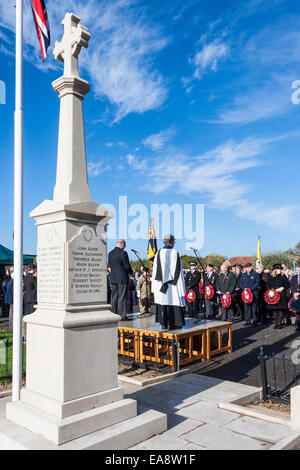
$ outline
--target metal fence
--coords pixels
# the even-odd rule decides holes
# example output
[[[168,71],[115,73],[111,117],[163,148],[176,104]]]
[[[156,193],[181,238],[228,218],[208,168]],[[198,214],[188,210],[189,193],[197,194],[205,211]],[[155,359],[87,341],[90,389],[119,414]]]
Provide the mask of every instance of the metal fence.
[[[259,356],[261,376],[263,400],[265,401],[269,400],[286,404],[290,404],[290,389],[300,383],[300,366],[293,363],[290,357],[283,355],[279,356],[274,354],[270,355],[265,355],[263,347],[261,347]]]

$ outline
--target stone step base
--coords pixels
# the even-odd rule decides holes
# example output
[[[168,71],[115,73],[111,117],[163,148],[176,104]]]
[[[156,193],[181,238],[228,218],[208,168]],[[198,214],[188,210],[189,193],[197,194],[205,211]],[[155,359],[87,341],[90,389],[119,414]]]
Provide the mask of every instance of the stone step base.
[[[8,403],[6,410],[6,417],[15,423],[33,432],[58,445],[60,445],[73,440],[136,416],[137,412],[137,405],[135,400],[129,399],[124,399],[119,401],[65,418],[60,419],[22,401]]]
[[[167,415],[153,410],[149,410],[139,415],[90,434],[74,440],[60,446],[58,446],[48,441],[41,436],[30,431],[6,419],[0,421],[0,450],[125,450],[146,440],[154,436],[165,432],[167,428]]]

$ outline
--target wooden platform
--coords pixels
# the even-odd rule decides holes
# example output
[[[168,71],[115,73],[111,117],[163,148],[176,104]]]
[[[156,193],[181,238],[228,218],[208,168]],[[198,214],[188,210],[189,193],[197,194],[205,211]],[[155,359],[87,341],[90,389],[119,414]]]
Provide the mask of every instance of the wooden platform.
[[[155,315],[139,318],[133,317],[132,320],[120,322],[118,328],[118,352],[120,356],[127,356],[136,364],[144,365],[155,364],[170,366],[172,370],[178,370],[182,366],[199,360],[204,361],[210,360],[212,356],[225,352],[232,353],[232,323],[212,320],[205,320],[199,321],[190,318],[186,318],[186,324],[183,328],[174,330],[163,330],[160,324],[155,322]]]

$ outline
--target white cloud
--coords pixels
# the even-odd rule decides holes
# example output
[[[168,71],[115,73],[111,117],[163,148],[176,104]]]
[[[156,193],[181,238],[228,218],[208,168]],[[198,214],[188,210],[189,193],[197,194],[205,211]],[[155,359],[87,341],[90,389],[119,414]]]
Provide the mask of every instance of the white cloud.
[[[279,115],[284,113],[292,108],[291,101],[291,81],[285,76],[285,83],[278,83],[274,80],[273,84],[264,84],[261,86],[249,89],[242,94],[238,94],[233,100],[232,104],[224,106],[217,111],[218,116],[216,120],[210,121],[219,124],[235,124],[242,125],[264,119]]]
[[[128,165],[133,167],[136,171],[142,171],[146,169],[147,165],[146,161],[140,159],[136,156],[130,153],[128,154],[127,154],[125,158]]]
[[[93,161],[89,161],[87,164],[88,175],[91,177],[95,177],[100,175],[107,171],[109,171],[111,170],[111,166],[109,165],[105,165],[103,161],[102,160],[97,162]]]
[[[159,133],[153,134],[149,136],[145,139],[142,141],[143,145],[150,148],[155,151],[156,150],[162,149],[174,134],[175,133],[175,129],[171,127],[171,128],[168,129],[164,131],[160,131]]]
[[[204,45],[195,55],[190,61],[194,66],[194,70],[193,77],[196,79],[201,79],[204,73],[208,71],[212,71],[214,72],[217,70],[219,61],[225,58],[229,53],[229,46],[224,42],[222,42],[217,39],[212,42]]]
[[[24,3],[24,57],[37,67],[44,71],[61,67],[53,58],[52,51],[55,40],[61,40],[63,29],[61,23],[66,11],[72,11],[80,17],[82,24],[88,27],[91,33],[91,39],[88,51],[83,51],[80,57],[80,66],[90,75],[94,94],[99,98],[108,100],[111,105],[110,115],[114,117],[115,123],[130,113],[142,113],[160,107],[167,97],[167,87],[163,78],[153,65],[153,60],[156,56],[167,44],[167,40],[156,26],[149,23],[146,12],[133,0],[117,0],[109,2],[99,2],[95,0],[52,0],[47,6],[51,32],[51,44],[46,62],[43,64],[40,57],[40,52],[33,21],[29,2]],[[10,9],[5,0],[0,0],[0,26],[14,32],[15,26],[15,10],[12,4]]]
[[[264,139],[247,138],[239,142],[230,140],[206,153],[194,156],[179,152],[175,149],[167,146],[151,159],[151,166],[148,159],[139,162],[143,178],[143,188],[158,194],[168,191],[175,191],[186,195],[204,198],[208,206],[223,210],[230,210],[238,217],[278,229],[286,229],[292,221],[295,207],[289,206],[274,207],[274,205],[250,197],[252,188],[247,184],[243,183],[239,176],[240,172],[256,167],[262,164],[261,156],[265,153],[271,142],[278,140],[279,138],[262,140]],[[135,161],[132,157],[128,162],[131,166],[139,170],[135,165]]]

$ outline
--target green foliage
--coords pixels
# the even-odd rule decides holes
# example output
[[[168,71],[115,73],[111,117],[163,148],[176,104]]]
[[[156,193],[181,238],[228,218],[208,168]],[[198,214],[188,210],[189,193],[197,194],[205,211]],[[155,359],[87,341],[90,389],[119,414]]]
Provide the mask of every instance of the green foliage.
[[[208,255],[203,259],[205,260],[205,264],[213,264],[213,266],[220,268],[221,264],[225,261],[225,257],[215,253],[213,253]]]
[[[221,264],[225,261],[224,257],[218,254],[212,253],[203,258],[201,256],[200,258],[201,262],[204,268],[207,264],[213,264],[213,265],[218,267],[219,268]],[[196,262],[199,266],[199,262],[195,256],[193,256],[184,255],[180,257],[182,263],[183,269],[188,269],[189,267],[190,262]]]
[[[293,261],[295,260],[295,256],[294,256],[288,252],[279,251],[276,251],[268,253],[266,255],[262,256],[262,262],[263,266],[272,270],[273,265],[278,263],[282,264],[283,263],[287,265],[289,269],[293,269]]]
[[[184,256],[180,256],[180,258],[182,265],[183,269],[188,269],[190,266],[190,262],[194,262],[198,263],[197,258],[194,256],[182,255]]]
[[[0,383],[7,383],[11,381],[12,371],[12,332],[7,330],[0,330],[0,336],[1,346],[2,348],[4,343],[5,354],[1,354],[1,360],[5,359],[4,363],[0,363]],[[22,363],[23,374],[25,374],[26,362],[26,347],[23,343],[23,365]]]
[[[131,260],[130,263],[132,267],[135,271],[140,271],[141,267],[144,266],[149,268],[150,270],[150,261],[147,259],[145,258],[143,259],[142,260],[143,263],[142,263],[138,260]]]

